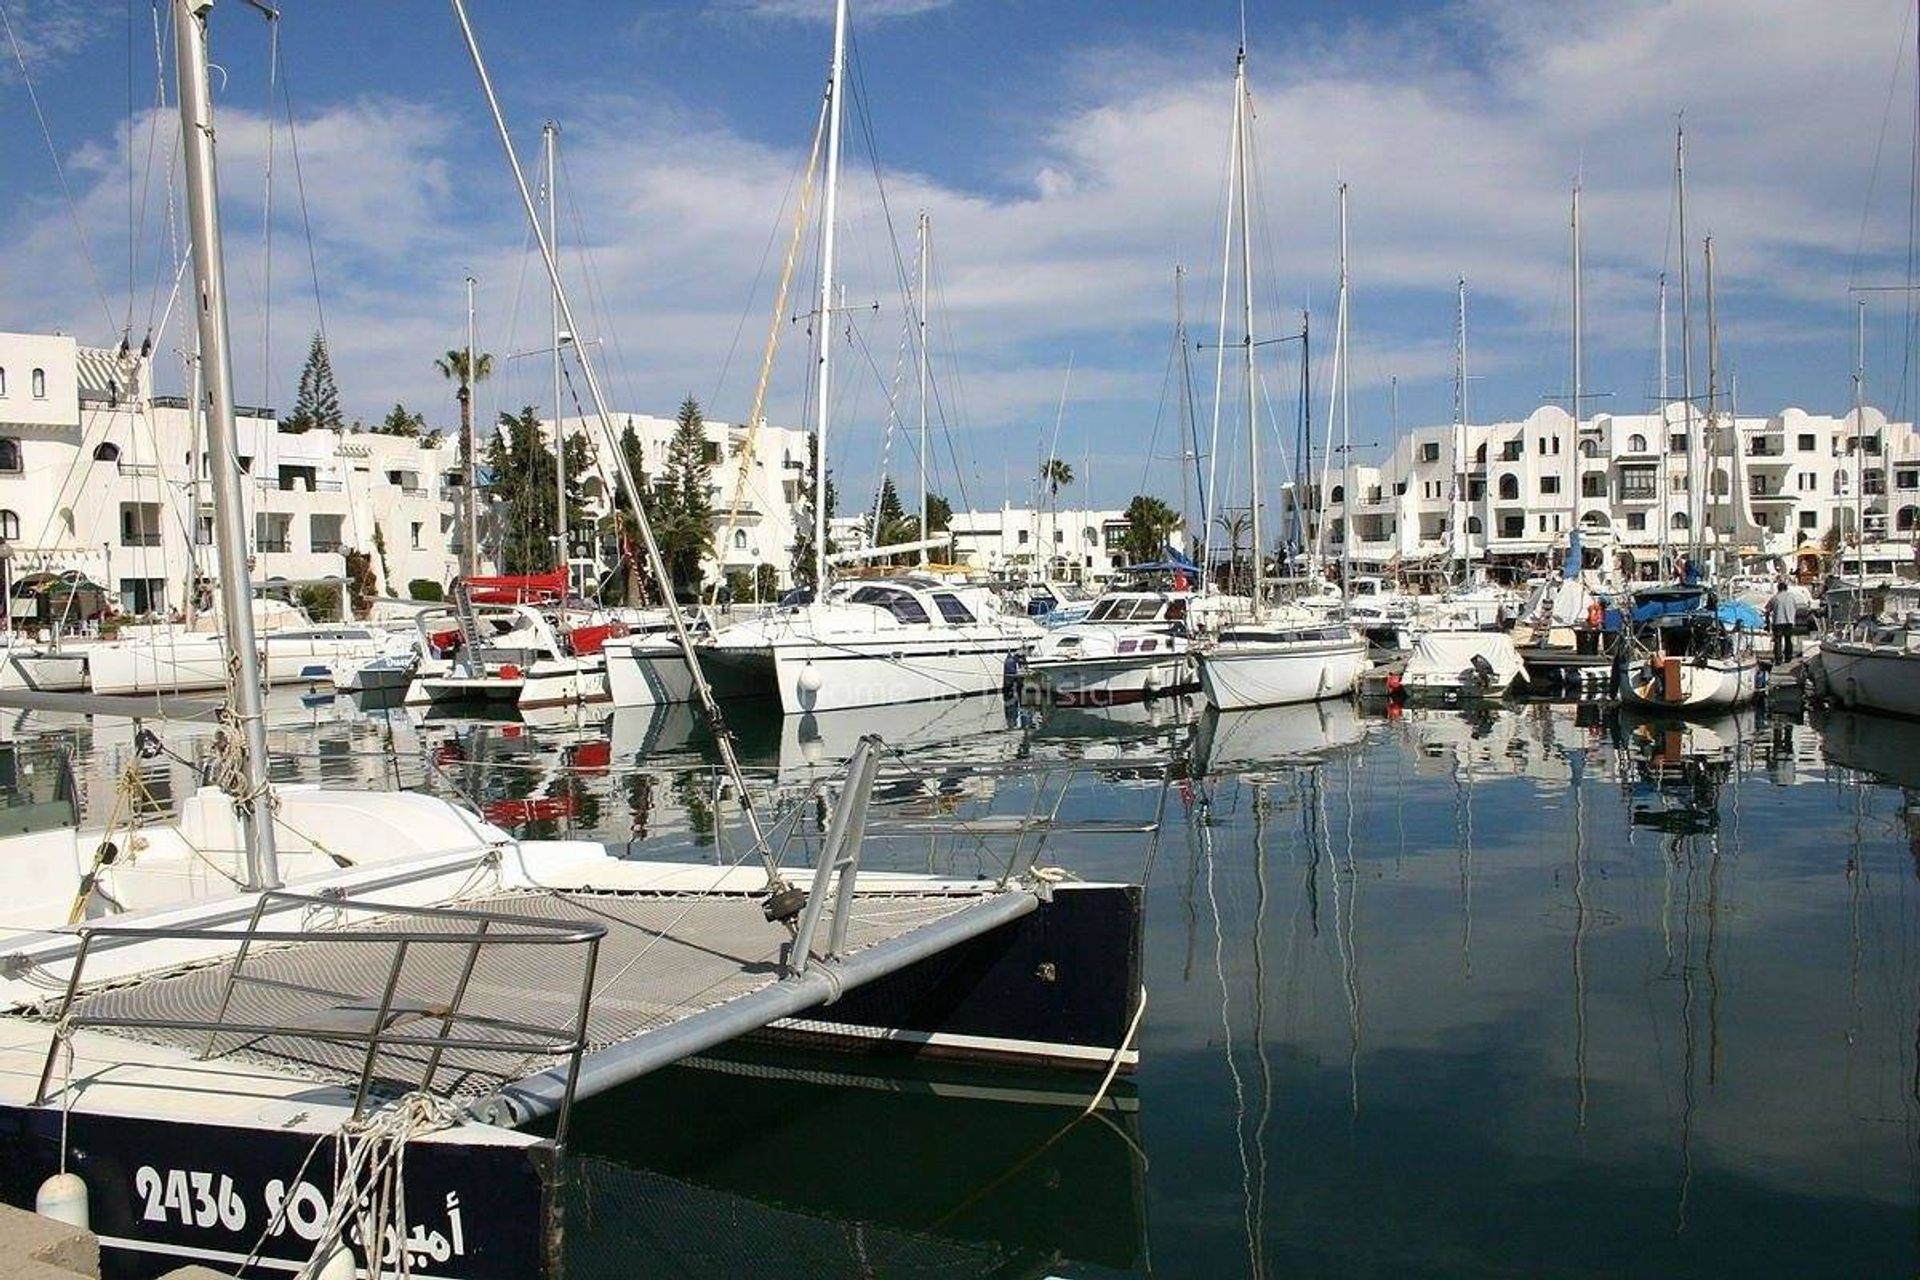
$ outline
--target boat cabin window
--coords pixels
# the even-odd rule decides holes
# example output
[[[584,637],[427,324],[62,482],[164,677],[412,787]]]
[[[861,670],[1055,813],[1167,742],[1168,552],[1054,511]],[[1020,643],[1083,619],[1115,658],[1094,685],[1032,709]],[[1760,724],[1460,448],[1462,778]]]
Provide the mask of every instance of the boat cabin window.
[[[956,625],[973,623],[977,621],[973,614],[958,597],[947,593],[934,593],[933,599],[943,618],[948,622]]]
[[[886,609],[902,622],[926,624],[931,620],[921,603],[910,593],[896,589],[877,586],[865,586],[856,591],[849,597],[852,602],[874,605]]]
[[[1124,602],[1109,598],[1101,600],[1094,605],[1088,616],[1088,621],[1094,622],[1107,621],[1115,612],[1116,606]]]

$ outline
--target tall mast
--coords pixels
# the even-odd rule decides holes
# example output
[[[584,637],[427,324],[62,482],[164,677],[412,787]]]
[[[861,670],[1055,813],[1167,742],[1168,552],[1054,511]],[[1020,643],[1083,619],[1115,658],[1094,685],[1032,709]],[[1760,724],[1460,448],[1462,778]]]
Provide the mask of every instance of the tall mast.
[[[1467,332],[1466,281],[1461,276],[1457,281],[1457,304],[1454,394],[1454,422],[1451,445],[1452,461],[1452,493],[1450,497],[1451,555],[1460,561],[1461,580],[1464,585],[1470,576],[1470,542],[1466,528],[1467,479],[1466,382],[1466,348]]]
[[[217,176],[205,25],[213,0],[173,0],[177,66],[201,372],[208,403],[207,431],[211,463],[224,638],[234,670],[231,703],[243,735],[244,790],[232,798],[246,830],[246,882],[249,889],[266,890],[280,887],[267,764],[260,658],[255,636],[237,450],[233,381],[217,189]]]
[[[1216,473],[1224,402],[1229,294],[1232,275],[1232,251],[1237,210],[1233,197],[1240,175],[1242,118],[1240,104],[1244,74],[1245,52],[1244,41],[1237,55],[1229,160],[1229,189],[1227,202],[1216,349],[1216,376],[1208,460],[1207,492],[1216,492]],[[1213,527],[1210,522],[1204,532],[1203,575],[1210,576]],[[1230,580],[1237,567],[1229,564]]]
[[[1683,417],[1688,479],[1687,494],[1689,545],[1697,552],[1700,535],[1699,496],[1702,477],[1697,458],[1693,414],[1693,384],[1691,338],[1689,241],[1687,236],[1684,167],[1684,123],[1676,127],[1676,174],[1678,209],[1678,237],[1681,248],[1680,269],[1682,348]]]
[[[928,486],[928,402],[929,380],[928,355],[928,267],[930,244],[930,220],[926,210],[921,210],[918,219],[918,293],[917,304],[919,427],[919,474],[920,512],[918,536],[923,542],[930,538]],[[930,548],[923,546],[918,555],[923,566],[930,562]]]
[[[467,400],[463,417],[465,460],[461,503],[462,541],[459,570],[463,579],[471,578],[477,572],[477,525],[476,504],[477,442],[474,428],[475,366],[475,278],[470,275],[465,278],[467,326],[465,356],[466,373],[464,390]]]
[[[1853,381],[1854,385],[1855,521],[1856,566],[1856,584],[1863,592],[1865,572],[1864,489],[1864,459],[1865,453],[1864,424],[1865,330],[1865,298],[1856,301],[1856,357]],[[1845,543],[1840,543],[1843,555]]]
[[[550,293],[551,328],[551,370],[556,470],[556,546],[557,562],[565,577],[567,596],[572,594],[572,578],[569,553],[566,451],[562,403],[562,343],[568,336],[562,328],[558,291],[553,289]],[[558,124],[549,119],[543,126],[546,174],[547,216],[547,240],[557,258],[557,166]]]
[[[1244,42],[1239,52],[1236,82],[1237,106],[1241,121],[1238,133],[1239,159],[1239,206],[1241,229],[1242,310],[1244,333],[1243,363],[1244,367],[1251,489],[1250,532],[1252,547],[1253,608],[1256,619],[1264,614],[1265,597],[1264,547],[1261,514],[1256,375],[1253,324],[1253,295],[1249,181],[1247,146],[1251,123],[1248,113]]]
[[[1347,183],[1338,184],[1339,286],[1336,337],[1338,352],[1336,363],[1340,376],[1340,404],[1342,432],[1344,536],[1342,540],[1342,601],[1348,601],[1352,576],[1352,550],[1356,535],[1354,514],[1356,506],[1353,484],[1350,397],[1351,370],[1346,367],[1349,356],[1349,293],[1350,281],[1348,252]]]
[[[1707,357],[1708,361],[1706,415],[1703,444],[1703,471],[1707,488],[1703,496],[1704,522],[1713,525],[1717,503],[1714,448],[1719,442],[1718,401],[1718,340],[1714,282],[1712,238],[1709,234],[1704,241],[1704,263],[1707,313]]]
[[[1667,571],[1670,546],[1668,501],[1669,497],[1669,467],[1668,444],[1670,435],[1669,410],[1670,377],[1668,370],[1669,343],[1667,317],[1667,277],[1663,271],[1658,278],[1658,393],[1656,399],[1659,426],[1655,441],[1656,458],[1657,516],[1660,553],[1659,571],[1663,577]]]
[[[824,189],[819,312],[819,339],[816,396],[814,526],[815,600],[824,600],[827,587],[827,522],[826,499],[828,468],[827,445],[830,399],[830,354],[832,348],[835,232],[842,124],[842,90],[845,68],[848,13],[847,0],[837,0],[832,68],[827,88],[829,116],[827,165]]]
[[[1580,201],[1581,187],[1577,178],[1572,193],[1571,227],[1572,231],[1572,381],[1571,416],[1573,420],[1573,438],[1569,445],[1565,468],[1570,514],[1569,541],[1579,522],[1579,449],[1584,402],[1583,387],[1583,278]]]
[[[1187,393],[1188,387],[1186,349],[1187,344],[1184,308],[1184,266],[1176,263],[1174,270],[1174,294],[1176,318],[1175,341],[1179,354],[1180,398],[1180,411],[1190,438],[1195,429]],[[1189,527],[1188,478],[1185,462],[1189,443],[1187,439],[1181,440],[1180,512],[1181,530],[1184,537]],[[1205,591],[1204,580],[1195,586],[1198,590]],[[1195,447],[1194,468],[1197,473],[1198,459]],[[1202,496],[1202,518],[1204,522],[1204,497]]]

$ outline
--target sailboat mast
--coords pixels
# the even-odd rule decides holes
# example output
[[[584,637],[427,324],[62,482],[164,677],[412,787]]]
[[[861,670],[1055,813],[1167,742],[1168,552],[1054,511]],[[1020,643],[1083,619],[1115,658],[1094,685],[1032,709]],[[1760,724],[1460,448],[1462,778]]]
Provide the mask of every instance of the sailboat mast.
[[[1713,448],[1719,442],[1718,403],[1718,367],[1719,363],[1717,319],[1715,300],[1712,238],[1710,234],[1704,240],[1704,263],[1707,313],[1707,356],[1708,360],[1706,416],[1703,445],[1705,482],[1708,486],[1703,498],[1704,522],[1718,529],[1715,519],[1718,500]]]
[[[1571,516],[1569,543],[1580,521],[1578,463],[1584,401],[1583,374],[1583,284],[1581,220],[1581,186],[1577,179],[1572,190],[1571,226],[1572,234],[1572,314],[1571,318],[1572,358],[1571,416],[1573,420],[1573,439],[1570,443],[1565,465],[1566,485]]]
[[[224,638],[235,671],[230,703],[242,733],[244,790],[232,799],[246,830],[246,887],[260,891],[281,886],[269,789],[260,657],[255,635],[237,451],[235,410],[222,244],[217,197],[217,177],[205,24],[213,0],[173,0],[177,67],[201,372],[208,405],[207,420]]]
[[[551,333],[551,370],[556,468],[556,560],[565,577],[567,595],[572,594],[572,578],[569,553],[567,471],[562,402],[562,343],[567,337],[562,328],[558,291],[550,291]],[[557,166],[558,124],[550,120],[542,125],[545,148],[548,242],[557,258]]]
[[[1261,516],[1259,440],[1254,337],[1252,261],[1250,210],[1250,176],[1246,144],[1250,130],[1245,67],[1246,57],[1244,44],[1239,53],[1237,79],[1237,108],[1242,122],[1238,133],[1239,157],[1239,206],[1241,229],[1242,314],[1244,331],[1243,364],[1248,431],[1251,490],[1250,527],[1252,558],[1253,610],[1257,618],[1265,612],[1265,575],[1263,529]]]
[[[1452,435],[1451,555],[1460,561],[1461,582],[1465,584],[1470,575],[1470,543],[1466,528],[1467,479],[1466,442],[1466,344],[1467,332],[1466,287],[1464,276],[1457,279],[1457,300],[1454,399],[1454,423]]]
[[[929,381],[928,354],[928,267],[930,244],[930,220],[926,210],[921,210],[918,219],[918,286],[917,309],[918,354],[919,444],[918,448],[920,512],[918,536],[923,542],[932,536],[929,526],[928,468],[928,403]],[[922,566],[930,563],[930,548],[923,546],[918,554]]]
[[[1349,601],[1352,576],[1352,550],[1355,537],[1355,495],[1353,487],[1351,414],[1350,409],[1349,329],[1350,285],[1348,248],[1347,183],[1338,184],[1339,266],[1339,301],[1336,338],[1339,353],[1336,364],[1340,374],[1340,400],[1342,431],[1344,537],[1342,541],[1342,601]]]
[[[1228,192],[1216,344],[1216,375],[1208,456],[1207,492],[1216,492],[1217,468],[1225,391],[1224,385],[1233,242],[1237,211],[1233,197],[1240,175],[1242,117],[1240,103],[1245,57],[1244,44],[1236,59],[1235,94],[1229,155]],[[1210,577],[1212,565],[1211,552],[1214,529],[1210,522],[1204,531],[1204,548],[1201,566],[1203,575]],[[1228,570],[1230,580],[1234,576],[1237,566],[1230,564]],[[1230,557],[1237,551],[1230,547]]]
[[[827,439],[829,418],[835,252],[835,230],[842,130],[842,88],[844,81],[848,15],[847,0],[837,0],[832,68],[828,85],[828,151],[822,211],[821,286],[819,305],[819,335],[816,399],[814,524],[815,600],[824,599],[827,587],[827,522],[826,495],[828,483]]]
[[[1654,441],[1658,465],[1656,475],[1657,488],[1660,559],[1659,570],[1662,577],[1667,572],[1670,550],[1670,518],[1667,510],[1669,495],[1669,472],[1668,449],[1670,430],[1668,410],[1669,406],[1670,378],[1668,368],[1669,346],[1667,311],[1667,276],[1662,271],[1658,286],[1658,393],[1656,399],[1660,427]]]
[[[465,355],[465,394],[468,398],[463,420],[465,462],[461,496],[462,540],[459,568],[462,579],[470,578],[477,572],[478,550],[476,489],[477,443],[474,427],[473,402],[476,387],[475,370],[475,278],[469,274],[465,279],[467,328]]]
[[[1699,500],[1701,468],[1698,464],[1693,415],[1693,382],[1691,336],[1689,242],[1687,237],[1684,162],[1684,125],[1676,128],[1676,174],[1678,209],[1678,235],[1681,248],[1680,263],[1683,417],[1688,479],[1687,496],[1689,544],[1696,552],[1700,535]]]
[[[1864,483],[1864,458],[1865,454],[1864,417],[1865,339],[1866,302],[1864,298],[1856,301],[1856,356],[1854,376],[1854,457],[1856,585],[1863,593],[1865,574]],[[1844,555],[1844,539],[1840,545]]]

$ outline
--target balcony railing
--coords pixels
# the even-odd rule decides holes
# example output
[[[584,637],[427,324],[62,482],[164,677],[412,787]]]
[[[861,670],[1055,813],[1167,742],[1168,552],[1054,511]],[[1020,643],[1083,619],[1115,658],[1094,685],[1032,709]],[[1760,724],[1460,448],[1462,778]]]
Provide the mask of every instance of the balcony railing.
[[[287,538],[281,537],[279,538],[260,538],[256,540],[256,550],[261,553],[286,553],[291,551],[291,541]]]
[[[343,542],[337,538],[314,538],[310,544],[312,552],[319,554],[340,554],[344,548]]]
[[[123,530],[121,536],[121,545],[132,547],[160,547],[163,542],[163,535],[158,531],[129,531]]]

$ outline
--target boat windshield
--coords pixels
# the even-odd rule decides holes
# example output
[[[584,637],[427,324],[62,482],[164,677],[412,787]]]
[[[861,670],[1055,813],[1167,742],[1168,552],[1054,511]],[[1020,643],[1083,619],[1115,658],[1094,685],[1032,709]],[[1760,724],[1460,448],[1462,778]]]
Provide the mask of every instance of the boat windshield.
[[[914,595],[903,590],[878,586],[866,586],[855,591],[849,598],[852,602],[874,605],[886,609],[902,622],[924,624],[931,620],[924,607]]]
[[[957,625],[970,624],[977,621],[974,615],[958,597],[948,593],[935,593],[932,597],[937,608],[946,622]]]

